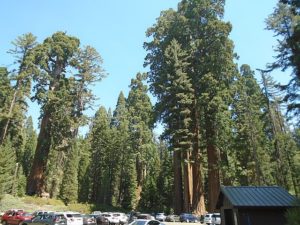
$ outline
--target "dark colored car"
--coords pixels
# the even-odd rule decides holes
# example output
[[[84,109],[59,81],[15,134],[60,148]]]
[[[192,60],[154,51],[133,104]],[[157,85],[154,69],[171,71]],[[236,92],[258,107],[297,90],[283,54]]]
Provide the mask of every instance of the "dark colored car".
[[[83,225],[96,225],[96,216],[94,215],[84,214],[82,215],[83,219]]]
[[[195,215],[187,213],[182,213],[180,216],[180,222],[198,222],[198,219]]]
[[[104,216],[100,215],[96,217],[96,224],[99,225],[109,225],[109,220]]]

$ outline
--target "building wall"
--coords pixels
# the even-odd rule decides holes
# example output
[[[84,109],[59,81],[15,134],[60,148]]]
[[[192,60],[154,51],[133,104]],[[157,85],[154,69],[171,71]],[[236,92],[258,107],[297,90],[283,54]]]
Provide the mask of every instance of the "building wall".
[[[264,208],[252,209],[246,208],[244,209],[238,209],[238,225],[269,225],[267,224],[274,225],[284,225],[286,224],[285,215],[284,217],[285,209],[279,208],[268,209]],[[230,224],[225,224],[228,225]]]

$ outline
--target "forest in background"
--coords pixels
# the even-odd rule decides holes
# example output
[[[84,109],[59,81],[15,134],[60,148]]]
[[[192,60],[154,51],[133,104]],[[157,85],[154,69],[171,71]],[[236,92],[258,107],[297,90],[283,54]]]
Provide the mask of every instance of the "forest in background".
[[[90,88],[108,75],[103,68],[101,55],[91,46],[80,46],[80,38],[71,36],[64,32],[57,32],[38,44],[35,36],[30,33],[17,37],[8,53],[14,56],[13,68],[0,68],[0,194],[25,195],[40,195],[45,192],[50,193],[51,198],[61,198],[66,204],[78,202],[101,204],[149,212],[192,212],[198,214],[214,211],[219,191],[220,185],[279,185],[294,195],[300,196],[300,129],[299,125],[300,31],[300,2],[295,0],[280,0],[272,15],[266,15],[266,28],[273,31],[278,40],[275,60],[256,72],[261,78],[259,82],[255,78],[255,71],[248,65],[237,66],[238,54],[234,52],[234,43],[229,37],[232,28],[230,23],[223,20],[225,0],[181,0],[176,10],[170,9],[162,12],[156,23],[145,32],[149,41],[143,44],[147,52],[144,65],[150,70],[146,73],[138,73],[131,81],[128,97],[121,90],[115,109],[100,107],[91,119],[86,116],[85,111],[92,107],[96,97]],[[29,100],[37,102],[40,107],[39,133],[33,129],[32,117],[26,117]],[[270,76],[279,69],[292,71],[289,83],[284,85],[279,84]],[[165,132],[158,138],[153,133],[155,122],[162,122]],[[88,124],[90,128],[85,136],[80,136],[78,130]],[[150,100],[149,92],[158,99],[153,106]]]

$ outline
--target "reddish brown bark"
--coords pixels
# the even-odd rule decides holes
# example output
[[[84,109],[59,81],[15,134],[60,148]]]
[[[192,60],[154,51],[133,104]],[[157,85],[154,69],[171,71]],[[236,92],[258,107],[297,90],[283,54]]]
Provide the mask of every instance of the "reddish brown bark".
[[[181,164],[181,152],[179,151],[175,151],[173,155],[174,163],[174,204],[174,210],[175,214],[179,214],[182,212],[183,208],[183,199],[182,180],[182,174],[181,169],[182,171]]]
[[[46,113],[42,119],[40,131],[38,138],[37,145],[33,162],[31,170],[28,178],[27,187],[27,194],[32,195],[38,195],[43,192],[45,187],[44,186],[45,174],[48,156],[50,151],[49,128],[49,123],[50,115]]]
[[[192,209],[193,213],[197,215],[204,215],[206,212],[205,202],[204,195],[204,188],[202,178],[202,166],[201,161],[200,142],[199,121],[199,116],[197,108],[197,104],[195,100],[194,105],[194,138],[193,145],[192,158],[194,162],[192,166],[193,184],[193,190]]]
[[[192,209],[193,213],[197,215],[204,215],[206,212],[205,202],[204,195],[204,189],[202,179],[202,168],[200,155],[199,146],[198,148],[194,147],[193,154],[194,163],[193,164],[193,171],[192,169],[193,175],[193,199],[192,204],[193,202]]]
[[[184,212],[191,212],[192,202],[192,193],[193,189],[192,184],[192,169],[189,161],[190,159],[190,153],[191,152],[187,151],[183,153],[184,173],[184,206],[183,208]]]
[[[207,146],[208,168],[208,211],[212,213],[215,209],[220,188],[220,184],[219,165],[219,155],[214,141],[215,137],[215,131],[211,121],[210,122],[208,118],[208,121],[206,121],[206,130]]]

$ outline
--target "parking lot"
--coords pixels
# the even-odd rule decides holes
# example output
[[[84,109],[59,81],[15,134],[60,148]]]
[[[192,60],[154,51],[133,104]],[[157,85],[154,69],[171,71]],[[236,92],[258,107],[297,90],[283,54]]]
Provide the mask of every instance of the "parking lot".
[[[196,225],[203,224],[204,225],[204,224],[199,222],[197,223],[193,223],[179,222],[163,222],[164,224],[169,225],[194,225],[192,224]]]

